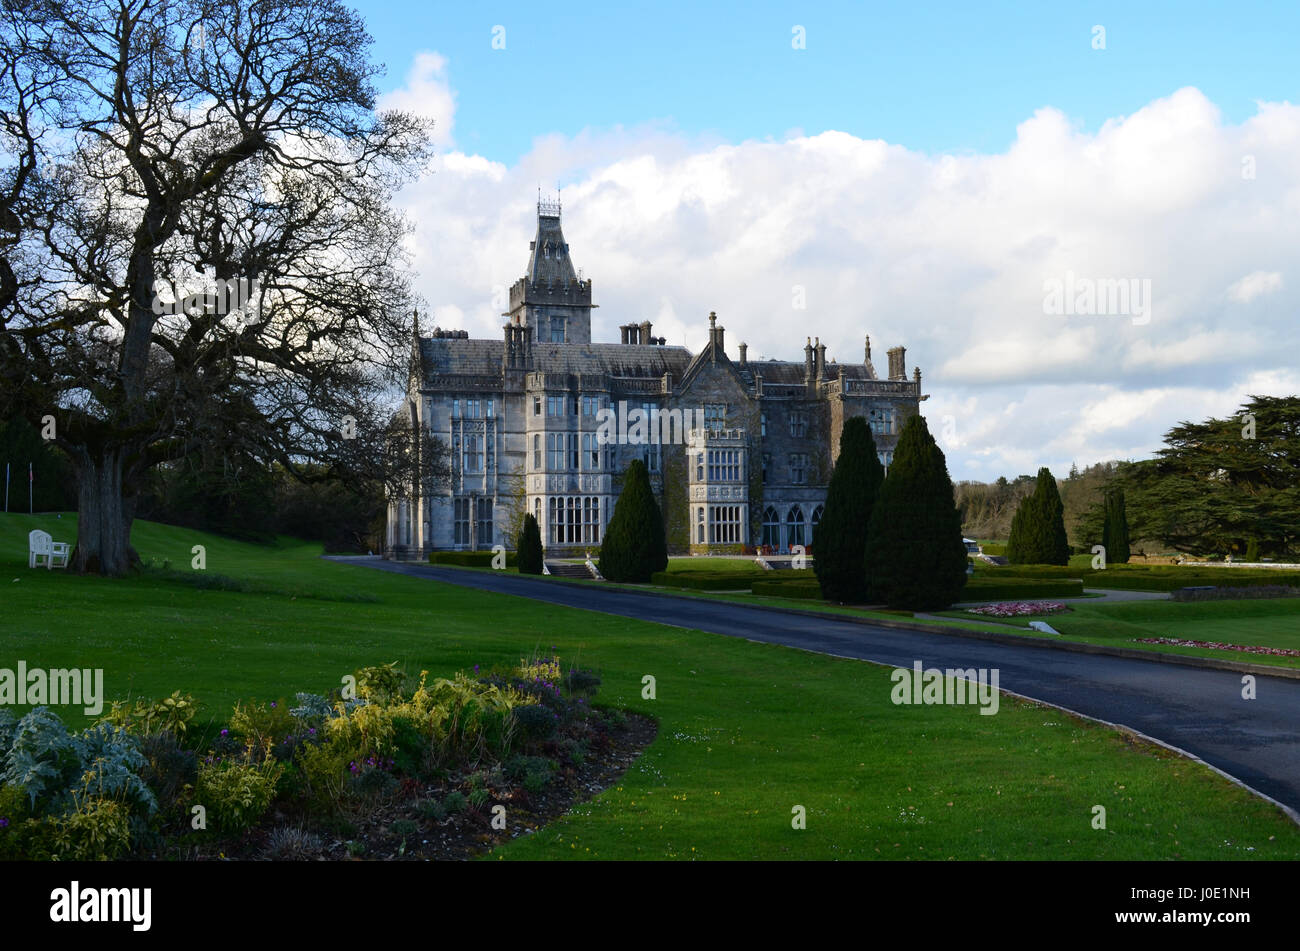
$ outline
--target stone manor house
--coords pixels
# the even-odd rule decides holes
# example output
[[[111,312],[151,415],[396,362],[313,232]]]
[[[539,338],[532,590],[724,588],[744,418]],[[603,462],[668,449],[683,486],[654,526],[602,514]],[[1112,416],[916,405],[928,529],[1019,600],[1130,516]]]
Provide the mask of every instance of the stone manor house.
[[[450,484],[422,482],[390,501],[385,555],[395,558],[425,558],[430,550],[488,550],[499,544],[513,550],[524,511],[536,516],[548,556],[595,554],[616,504],[624,472],[634,457],[645,461],[664,517],[670,553],[789,552],[794,545],[808,545],[819,520],[844,419],[857,415],[867,417],[883,464],[888,468],[902,423],[923,401],[920,370],[907,378],[904,347],[889,349],[887,378],[874,369],[869,336],[861,363],[828,363],[825,346],[808,338],[801,360],[749,361],[745,342],[730,356],[715,314],[709,314],[708,344],[698,354],[654,336],[650,321],[624,323],[617,343],[592,342],[593,283],[575,271],[557,203],[539,201],[526,274],[512,285],[501,339],[471,339],[465,331],[437,329],[424,336],[415,322],[410,383],[402,412],[450,449]]]

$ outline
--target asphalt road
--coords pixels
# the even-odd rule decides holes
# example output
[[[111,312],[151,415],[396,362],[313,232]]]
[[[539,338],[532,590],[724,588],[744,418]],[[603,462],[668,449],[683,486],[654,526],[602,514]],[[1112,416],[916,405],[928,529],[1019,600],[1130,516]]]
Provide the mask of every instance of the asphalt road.
[[[917,659],[926,667],[999,669],[1000,688],[1130,727],[1189,752],[1294,809],[1300,810],[1300,680],[1257,676],[1256,700],[1242,699],[1242,674],[1141,660],[1002,644],[953,636],[876,627],[865,624],[782,613],[725,602],[689,597],[657,597],[594,585],[569,585],[511,574],[387,562],[377,557],[336,559],[348,563],[587,610],[910,668]]]

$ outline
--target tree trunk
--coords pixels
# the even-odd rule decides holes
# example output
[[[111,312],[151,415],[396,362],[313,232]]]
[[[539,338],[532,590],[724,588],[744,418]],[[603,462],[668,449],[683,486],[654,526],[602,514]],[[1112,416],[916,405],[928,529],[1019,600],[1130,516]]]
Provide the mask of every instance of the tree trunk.
[[[140,559],[129,543],[133,507],[123,496],[123,451],[119,448],[83,456],[76,464],[79,500],[78,535],[76,547],[71,559],[71,567],[78,572],[118,576],[125,574]]]

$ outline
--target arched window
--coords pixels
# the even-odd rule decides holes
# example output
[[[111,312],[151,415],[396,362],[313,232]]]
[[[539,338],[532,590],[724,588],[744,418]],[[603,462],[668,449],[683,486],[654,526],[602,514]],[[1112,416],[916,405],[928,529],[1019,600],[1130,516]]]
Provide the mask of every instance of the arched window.
[[[699,507],[697,513],[697,542],[702,544],[705,540],[705,511],[703,507]]]
[[[823,517],[824,513],[824,505],[818,505],[813,512],[810,521],[810,536],[809,540],[810,544],[816,544],[816,529]]]
[[[804,516],[800,507],[796,504],[788,510],[786,522],[787,526],[787,542],[789,546],[800,545],[806,545]]]
[[[781,522],[779,514],[774,507],[770,506],[764,508],[762,528],[762,544],[775,550],[780,548]]]

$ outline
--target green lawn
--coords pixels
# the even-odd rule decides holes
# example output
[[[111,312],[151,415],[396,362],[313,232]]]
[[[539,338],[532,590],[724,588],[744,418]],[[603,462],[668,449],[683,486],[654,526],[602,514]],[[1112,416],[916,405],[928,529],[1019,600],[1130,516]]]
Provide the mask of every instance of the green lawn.
[[[667,572],[674,573],[714,572],[737,573],[751,573],[758,577],[768,573],[766,569],[762,568],[751,556],[741,557],[701,557],[673,557],[669,559]]]
[[[1277,656],[1230,650],[1140,643],[1137,639],[1164,637],[1300,650],[1300,598],[1193,602],[1155,601],[1101,602],[1086,600],[1066,600],[1071,612],[1039,618],[1070,639],[1076,641],[1295,668],[1300,668],[1300,657]],[[1048,638],[1053,636],[1026,629],[1031,618],[1002,618],[997,622],[1022,628],[1028,636]],[[940,611],[941,617],[978,621],[981,617],[966,611]]]
[[[656,716],[661,735],[618,785],[546,829],[497,850],[501,858],[865,858],[1300,859],[1300,830],[1276,810],[1205,769],[1039,705],[1004,700],[996,717],[969,706],[894,706],[889,671],[875,665],[490,594],[319,560],[317,547],[288,541],[275,548],[256,548],[181,529],[138,522],[133,541],[145,558],[170,559],[173,571],[189,572],[192,544],[206,545],[207,573],[247,580],[253,591],[207,590],[161,573],[113,581],[26,568],[26,532],[36,524],[71,542],[73,521],[0,515],[2,665],[103,667],[109,697],[186,690],[198,697],[210,718],[222,718],[237,698],[289,698],[298,690],[325,692],[359,666],[390,661],[439,674],[514,660],[539,648],[602,670],[601,701]],[[1091,829],[1093,805],[1107,807],[1107,830]],[[794,806],[807,808],[807,830],[790,828]],[[642,699],[642,677],[657,679],[657,700]]]

